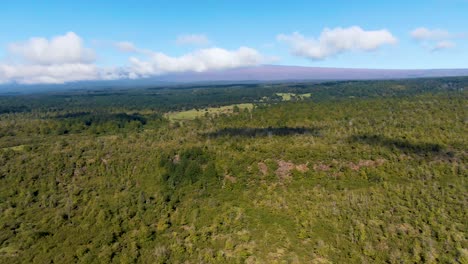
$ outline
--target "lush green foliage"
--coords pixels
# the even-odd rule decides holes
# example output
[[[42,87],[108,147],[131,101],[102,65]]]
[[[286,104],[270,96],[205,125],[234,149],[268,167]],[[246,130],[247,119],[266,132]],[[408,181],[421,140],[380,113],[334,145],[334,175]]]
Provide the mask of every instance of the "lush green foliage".
[[[467,189],[468,135],[467,120],[468,78],[418,80],[258,85],[251,87],[195,87],[178,90],[145,90],[93,92],[5,97],[0,99],[3,113],[0,117],[0,263],[93,263],[97,262],[140,263],[397,263],[464,263],[468,261]],[[164,111],[219,105],[258,102],[252,110],[237,110],[230,114],[212,115],[182,122],[171,122],[164,117]],[[311,93],[311,99],[282,102],[277,92],[302,94]]]

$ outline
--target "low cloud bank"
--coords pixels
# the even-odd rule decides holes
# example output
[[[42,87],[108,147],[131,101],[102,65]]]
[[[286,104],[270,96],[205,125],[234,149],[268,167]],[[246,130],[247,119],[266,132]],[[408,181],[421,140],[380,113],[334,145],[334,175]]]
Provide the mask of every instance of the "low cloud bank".
[[[119,51],[134,54],[129,59],[128,65],[112,68],[99,67],[96,63],[96,55],[93,49],[85,47],[83,39],[74,32],[69,32],[63,35],[50,38],[35,37],[23,42],[12,43],[8,46],[6,60],[0,63],[0,83],[14,83],[29,84],[46,83],[59,84],[68,82],[90,80],[110,80],[124,78],[138,78],[178,72],[200,72],[258,65],[265,61],[263,56],[256,50],[248,47],[241,47],[235,50],[228,50],[216,47],[201,49],[179,56],[170,56],[163,53],[137,48],[132,42],[120,42],[113,44]],[[202,38],[191,36],[181,40],[185,42],[204,42]]]

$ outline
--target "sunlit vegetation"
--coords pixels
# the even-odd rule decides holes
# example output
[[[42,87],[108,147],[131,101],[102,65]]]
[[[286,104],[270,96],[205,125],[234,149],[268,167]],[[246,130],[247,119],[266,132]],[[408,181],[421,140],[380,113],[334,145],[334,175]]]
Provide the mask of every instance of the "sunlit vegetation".
[[[311,97],[311,93],[300,94],[290,93],[276,93],[276,95],[282,98],[282,101],[300,100],[302,100],[306,98],[310,98]]]
[[[467,223],[468,105],[468,77],[416,80],[319,83],[208,87],[185,87],[181,89],[144,89],[124,91],[88,91],[1,97],[0,134],[0,263],[341,263],[468,263]],[[196,109],[203,113],[220,106],[230,106],[230,110],[182,118],[183,122],[171,122],[166,113]],[[276,93],[312,94],[309,99],[283,102]],[[233,105],[242,103],[254,106],[235,109]]]
[[[237,113],[246,109],[250,110],[255,106],[251,103],[245,103],[243,104],[238,104],[223,106],[216,107],[212,107],[197,109],[193,109],[185,111],[171,112],[164,115],[170,120],[173,121],[177,121],[192,120],[197,118],[227,114]]]

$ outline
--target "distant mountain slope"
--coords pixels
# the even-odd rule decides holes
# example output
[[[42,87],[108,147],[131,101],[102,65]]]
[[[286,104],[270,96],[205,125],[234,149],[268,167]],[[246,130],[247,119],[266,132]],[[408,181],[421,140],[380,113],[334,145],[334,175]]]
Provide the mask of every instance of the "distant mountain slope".
[[[463,76],[468,76],[468,69],[441,69],[419,70],[398,70],[376,69],[329,68],[292,66],[263,65],[263,66],[241,68],[217,71],[198,73],[184,73],[167,75],[156,78],[161,81],[176,82],[218,81],[244,81],[248,80],[257,81],[301,80],[352,80],[375,79],[392,79],[409,78],[432,77]]]
[[[24,93],[42,91],[48,91],[70,89],[87,89],[120,88],[147,87],[176,85],[182,83],[203,83],[207,84],[237,82],[260,82],[283,81],[315,81],[338,80],[366,80],[389,79],[421,78],[426,77],[437,77],[468,76],[468,69],[437,69],[415,70],[379,69],[328,68],[295,66],[264,65],[260,66],[240,68],[224,70],[195,73],[196,72],[170,74],[134,80],[128,79],[123,79],[108,81],[97,80],[95,81],[85,81],[62,84],[42,84],[34,85],[8,84],[0,85],[0,93]]]

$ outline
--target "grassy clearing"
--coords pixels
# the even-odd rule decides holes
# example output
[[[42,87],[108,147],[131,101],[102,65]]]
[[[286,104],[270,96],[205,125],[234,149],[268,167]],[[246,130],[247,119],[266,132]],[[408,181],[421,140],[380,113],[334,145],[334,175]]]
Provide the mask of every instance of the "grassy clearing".
[[[306,98],[310,98],[311,97],[311,93],[300,94],[290,93],[276,93],[276,95],[282,97],[282,101],[290,101],[294,98],[298,98],[298,99],[302,100]]]
[[[193,109],[185,111],[177,112],[170,112],[165,115],[169,120],[174,121],[193,120],[202,117],[206,115],[223,114],[229,114],[234,112],[234,108],[239,108],[239,110],[249,109],[253,109],[254,104],[248,103],[241,104],[237,104],[219,107],[206,108],[202,109]]]

